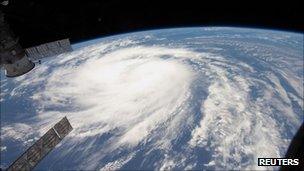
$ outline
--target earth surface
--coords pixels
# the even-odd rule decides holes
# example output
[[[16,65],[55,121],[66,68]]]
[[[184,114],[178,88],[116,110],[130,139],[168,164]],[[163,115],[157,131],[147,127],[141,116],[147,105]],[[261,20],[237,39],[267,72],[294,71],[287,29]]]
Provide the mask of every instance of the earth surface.
[[[138,32],[97,39],[72,45],[74,52],[44,59],[28,74],[15,78],[5,78],[1,72],[1,167],[5,168],[65,115],[75,129],[35,168],[56,170],[65,169],[100,169],[104,170],[121,169],[165,169],[276,169],[257,166],[257,157],[283,157],[290,142],[303,120],[303,34],[270,30],[216,27],[188,28],[166,29]]]

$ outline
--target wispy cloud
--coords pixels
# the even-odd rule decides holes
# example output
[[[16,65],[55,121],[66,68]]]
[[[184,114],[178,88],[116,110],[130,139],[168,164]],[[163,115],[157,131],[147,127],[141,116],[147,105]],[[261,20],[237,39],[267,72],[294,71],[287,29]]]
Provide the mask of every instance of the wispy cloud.
[[[8,93],[13,97],[22,97],[26,91],[29,95],[29,99],[37,108],[35,116],[29,119],[30,124],[19,123],[9,124],[1,128],[2,134],[1,139],[9,138],[31,143],[34,137],[28,137],[29,132],[41,135],[64,115],[68,117],[74,129],[60,148],[61,153],[56,153],[56,158],[61,159],[56,163],[70,163],[79,169],[92,169],[101,168],[105,170],[119,169],[131,161],[137,161],[148,168],[167,169],[180,169],[200,167],[215,169],[260,169],[255,167],[256,157],[280,157],[285,152],[289,139],[284,133],[288,130],[294,133],[299,124],[300,117],[293,110],[292,101],[300,103],[303,98],[303,86],[300,77],[295,76],[289,77],[294,72],[286,69],[259,73],[253,64],[231,59],[218,53],[214,54],[201,52],[180,47],[143,46],[140,42],[128,38],[120,40],[93,45],[47,61],[27,75],[20,77],[13,81],[18,86]],[[282,83],[283,78],[290,84],[294,92],[287,90]],[[247,44],[233,44],[238,48],[251,47]],[[286,121],[284,125],[280,125],[280,119]],[[146,163],[152,160],[153,167]],[[206,153],[199,153],[200,149]],[[152,157],[157,154],[158,158]]]

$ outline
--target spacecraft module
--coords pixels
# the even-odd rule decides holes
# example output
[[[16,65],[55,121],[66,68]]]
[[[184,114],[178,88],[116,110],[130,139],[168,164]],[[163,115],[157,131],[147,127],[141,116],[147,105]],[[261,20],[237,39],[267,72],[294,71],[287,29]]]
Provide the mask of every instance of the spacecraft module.
[[[69,39],[64,39],[55,41],[24,49],[19,43],[19,39],[13,33],[10,29],[8,24],[4,21],[4,15],[0,10],[0,64],[1,68],[5,69],[5,75],[8,77],[16,77],[24,74],[32,70],[35,66],[34,62],[38,60],[46,57],[55,56],[64,53],[69,52],[73,50],[70,44]]]

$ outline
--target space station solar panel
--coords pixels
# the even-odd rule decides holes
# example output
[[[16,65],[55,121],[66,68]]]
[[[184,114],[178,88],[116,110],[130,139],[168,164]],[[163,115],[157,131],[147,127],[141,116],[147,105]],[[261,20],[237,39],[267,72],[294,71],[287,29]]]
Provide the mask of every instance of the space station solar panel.
[[[56,124],[55,124],[54,128],[60,138],[63,138],[73,129],[66,117],[63,118],[63,119]]]
[[[30,59],[34,60],[38,60],[43,58],[57,55],[68,52],[72,51],[72,48],[69,39],[64,39],[60,40],[43,44],[25,49],[27,55]]]
[[[30,147],[7,169],[8,171],[23,170],[31,170],[53,149],[54,149],[56,145],[60,143],[60,142],[65,136],[71,132],[73,128],[72,127],[66,117],[62,118],[59,122],[55,124],[55,126],[50,129],[38,140]]]

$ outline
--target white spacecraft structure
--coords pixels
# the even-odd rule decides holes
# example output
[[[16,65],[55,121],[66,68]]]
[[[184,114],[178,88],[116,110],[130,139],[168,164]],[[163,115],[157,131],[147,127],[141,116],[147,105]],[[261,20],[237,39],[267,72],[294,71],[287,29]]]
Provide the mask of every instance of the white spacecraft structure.
[[[8,24],[4,20],[4,15],[0,10],[0,62],[1,68],[5,68],[5,75],[8,77],[15,77],[20,76],[32,70],[35,66],[34,62],[46,57],[55,56],[63,53],[70,52],[73,50],[70,43],[69,39],[64,39],[55,41],[24,49],[19,43],[19,40],[11,31]]]
[[[63,139],[66,136],[71,132],[73,128],[66,117],[64,117],[50,129],[38,140],[30,147],[14,162],[7,168],[7,171],[17,171],[22,170],[26,171],[31,170],[52,150],[56,147],[56,145],[60,143]]]

